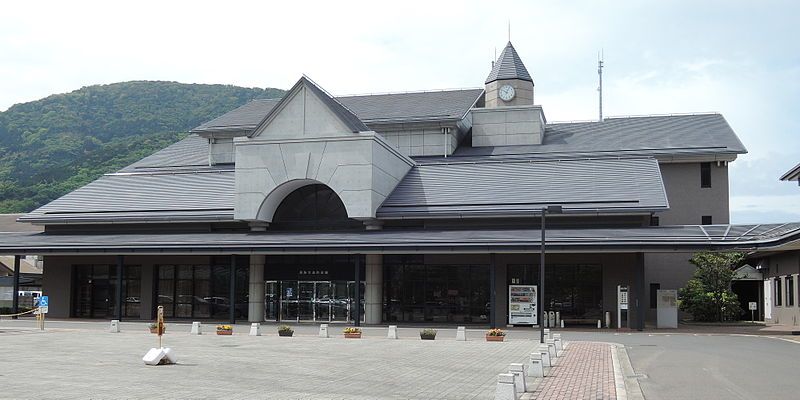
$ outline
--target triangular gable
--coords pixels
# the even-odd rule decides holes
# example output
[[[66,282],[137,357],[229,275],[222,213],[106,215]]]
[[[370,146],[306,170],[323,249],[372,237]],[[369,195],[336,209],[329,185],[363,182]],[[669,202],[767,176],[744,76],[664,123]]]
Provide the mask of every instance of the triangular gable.
[[[762,280],[763,278],[762,273],[750,265],[746,264],[739,268],[734,271],[734,280]]]
[[[510,41],[509,41],[496,62],[494,64],[492,69],[485,82],[487,84],[497,80],[518,79],[533,82],[532,78],[523,63]]]
[[[370,130],[359,118],[306,76],[303,76],[270,111],[262,120],[253,131],[252,138],[266,133],[271,138],[305,137],[318,135],[323,136],[339,133],[356,133]]]

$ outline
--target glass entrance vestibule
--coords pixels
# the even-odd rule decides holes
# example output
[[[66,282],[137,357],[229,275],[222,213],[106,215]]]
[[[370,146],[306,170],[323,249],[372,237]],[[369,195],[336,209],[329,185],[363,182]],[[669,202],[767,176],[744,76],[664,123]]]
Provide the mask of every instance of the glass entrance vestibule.
[[[319,322],[353,322],[355,302],[355,281],[312,281],[282,280],[280,281],[266,281],[265,286],[265,319],[274,321]],[[365,288],[362,281],[360,293],[361,322],[364,322],[364,301],[363,295]]]

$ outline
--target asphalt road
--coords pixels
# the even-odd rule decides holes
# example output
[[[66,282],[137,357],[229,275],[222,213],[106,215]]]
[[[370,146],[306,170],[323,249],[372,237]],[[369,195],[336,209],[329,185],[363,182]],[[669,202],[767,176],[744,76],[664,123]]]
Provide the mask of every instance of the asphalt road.
[[[634,333],[628,334],[567,332],[562,335],[568,340],[589,340],[621,343],[625,346],[636,374],[641,376],[639,380],[645,398],[649,400],[671,399],[800,399],[800,381],[797,376],[800,365],[800,343],[762,336],[717,335],[699,334],[660,334]]]

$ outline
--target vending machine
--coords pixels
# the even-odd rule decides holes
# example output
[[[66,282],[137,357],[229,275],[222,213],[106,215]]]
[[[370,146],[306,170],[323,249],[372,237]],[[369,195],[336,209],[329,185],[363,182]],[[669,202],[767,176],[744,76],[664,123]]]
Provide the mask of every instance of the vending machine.
[[[509,285],[509,325],[538,325],[537,300],[537,286],[533,285]]]

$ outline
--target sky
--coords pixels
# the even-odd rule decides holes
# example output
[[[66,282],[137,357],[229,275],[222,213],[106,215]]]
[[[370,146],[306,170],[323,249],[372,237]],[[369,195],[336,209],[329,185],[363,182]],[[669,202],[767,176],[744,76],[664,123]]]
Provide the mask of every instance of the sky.
[[[535,81],[535,103],[542,105],[548,121],[597,119],[597,56],[602,49],[604,61],[604,116],[710,112],[721,112],[749,151],[730,165],[731,221],[737,223],[800,221],[800,187],[794,182],[782,182],[777,179],[800,161],[800,50],[800,2],[792,1],[557,1],[412,1],[316,2],[168,1],[76,1],[9,1],[0,11],[0,109],[90,85],[135,80],[160,80],[288,89],[304,73],[334,95],[481,87],[493,60],[510,38]]]

